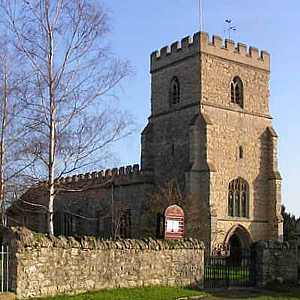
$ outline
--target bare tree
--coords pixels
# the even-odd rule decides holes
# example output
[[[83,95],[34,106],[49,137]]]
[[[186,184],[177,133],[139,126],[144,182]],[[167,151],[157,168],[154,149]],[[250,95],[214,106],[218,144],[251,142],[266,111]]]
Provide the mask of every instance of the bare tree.
[[[113,239],[122,238],[127,238],[131,237],[131,211],[127,200],[122,193],[120,186],[114,184],[114,177],[112,177],[110,181],[103,183],[102,186],[106,186],[109,190],[105,191],[102,196],[102,199],[100,203],[101,209],[98,210],[98,215],[97,217],[99,233],[102,236],[109,237]],[[72,210],[71,206],[69,210]]]
[[[24,188],[20,179],[23,172],[29,165],[34,163],[23,159],[22,155],[25,145],[23,141],[28,134],[28,132],[22,118],[25,107],[20,105],[20,101],[26,76],[22,69],[22,62],[17,54],[11,46],[9,40],[1,27],[0,58],[0,197],[1,217],[2,225],[6,225],[6,217],[5,212],[7,207]]]
[[[162,237],[162,232],[163,227],[161,223],[164,219],[164,213],[167,208],[172,205],[177,205],[184,208],[185,204],[185,199],[183,194],[181,193],[178,182],[174,178],[159,187],[157,190],[148,197],[144,210],[144,217],[143,215],[144,222],[143,231],[147,235],[151,236]],[[156,232],[153,231],[156,230]]]
[[[184,204],[184,198],[179,188],[178,184],[176,180],[173,179],[169,181],[164,185],[160,186],[157,192],[153,193],[150,198],[150,210],[154,212],[154,213],[158,213],[163,211],[168,207],[172,205],[176,205],[183,206]]]
[[[126,116],[119,111],[113,104],[115,87],[128,73],[128,64],[117,59],[112,55],[107,45],[107,36],[109,30],[107,13],[98,0],[2,0],[2,14],[15,47],[24,60],[26,73],[31,75],[26,84],[26,97],[21,98],[27,110],[26,118],[27,126],[31,133],[26,153],[27,160],[36,162],[27,171],[27,175],[31,180],[39,182],[45,179],[45,186],[49,192],[48,203],[48,232],[53,235],[53,215],[54,203],[57,191],[55,180],[65,175],[90,166],[99,164],[108,153],[108,146],[114,141],[127,134],[128,124]]]
[[[118,201],[114,201],[111,208],[111,212],[112,216],[111,221],[112,222],[111,235],[113,239],[122,238],[130,238],[131,236],[131,213],[125,200],[126,199],[118,199]]]

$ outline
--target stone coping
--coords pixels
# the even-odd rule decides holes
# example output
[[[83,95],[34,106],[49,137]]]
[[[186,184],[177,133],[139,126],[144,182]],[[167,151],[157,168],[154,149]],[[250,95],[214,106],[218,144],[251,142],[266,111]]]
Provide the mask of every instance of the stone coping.
[[[270,240],[266,241],[258,241],[254,243],[255,246],[262,249],[289,249],[291,246],[289,242],[284,242],[273,240]]]
[[[0,291],[0,300],[15,300],[17,299],[15,294],[11,293],[1,293]]]
[[[159,251],[164,249],[168,250],[183,249],[204,249],[204,245],[203,242],[195,239],[189,239],[172,241],[164,240],[158,240],[150,238],[140,239],[142,240],[132,239],[104,240],[92,236],[76,237],[67,237],[61,236],[57,237],[50,235],[38,233],[35,233],[23,227],[12,227],[9,229],[10,233],[10,239],[14,238],[16,241],[18,249],[35,248],[60,248],[67,249],[76,248],[80,249],[103,250],[117,249],[122,250],[130,249],[143,250],[152,250]]]

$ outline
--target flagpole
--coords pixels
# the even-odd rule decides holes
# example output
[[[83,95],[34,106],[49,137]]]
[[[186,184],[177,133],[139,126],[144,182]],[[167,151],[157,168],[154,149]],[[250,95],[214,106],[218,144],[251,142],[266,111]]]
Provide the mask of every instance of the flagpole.
[[[199,24],[200,30],[201,32],[204,30],[204,26],[203,22],[204,24],[203,8],[203,0],[199,0]]]

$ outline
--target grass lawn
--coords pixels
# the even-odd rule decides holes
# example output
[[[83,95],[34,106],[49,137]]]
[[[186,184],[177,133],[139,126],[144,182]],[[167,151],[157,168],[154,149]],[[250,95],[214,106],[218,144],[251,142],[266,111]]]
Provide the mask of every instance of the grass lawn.
[[[209,280],[209,279],[218,280],[226,280],[226,275],[231,280],[248,281],[250,273],[249,272],[249,268],[245,267],[235,267],[229,268],[225,266],[208,266],[206,267],[205,268],[205,278]]]
[[[300,289],[290,289],[292,288],[286,289],[282,288],[277,290],[271,289],[273,290],[257,290],[253,289],[245,290],[231,290],[215,292],[210,293],[209,297],[203,299],[211,300],[230,299],[242,299],[265,300],[279,300],[288,299],[293,300],[300,299]]]
[[[151,288],[131,289],[121,289],[102,291],[74,296],[60,296],[52,298],[42,298],[45,300],[174,300],[180,297],[193,296],[202,296],[204,300],[238,299],[272,300],[288,299],[293,300],[300,299],[300,288],[280,288],[269,290],[228,290],[212,292],[207,292],[197,291],[185,288],[176,288],[152,287]]]
[[[52,298],[43,298],[43,300],[91,300],[174,300],[180,297],[190,296],[205,295],[204,292],[197,291],[185,288],[179,288],[157,287],[148,287],[150,288],[130,289],[120,289],[108,290],[90,293],[73,296],[59,296]]]

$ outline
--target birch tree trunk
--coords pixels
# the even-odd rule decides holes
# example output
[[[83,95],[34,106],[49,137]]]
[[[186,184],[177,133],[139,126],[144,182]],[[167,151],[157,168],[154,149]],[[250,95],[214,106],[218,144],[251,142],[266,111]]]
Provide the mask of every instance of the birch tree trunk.
[[[49,14],[49,0],[46,0],[44,4],[45,6],[45,15],[47,27],[48,51],[48,77],[49,99],[50,116],[49,137],[49,159],[48,163],[49,167],[49,191],[48,226],[48,233],[54,235],[53,215],[54,213],[55,187],[54,185],[55,175],[55,153],[56,135],[55,131],[56,123],[56,114],[55,91],[55,82],[53,74],[53,55],[54,57],[53,48],[53,29],[50,23]]]

